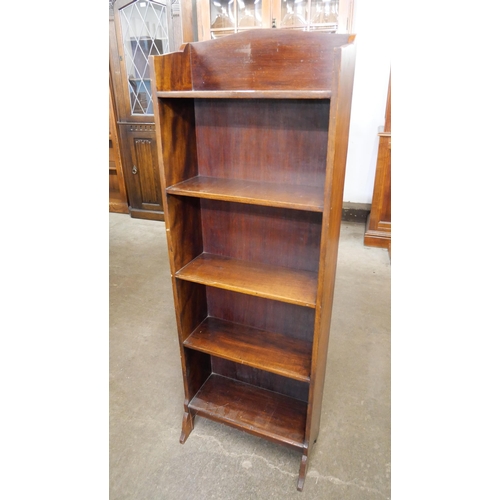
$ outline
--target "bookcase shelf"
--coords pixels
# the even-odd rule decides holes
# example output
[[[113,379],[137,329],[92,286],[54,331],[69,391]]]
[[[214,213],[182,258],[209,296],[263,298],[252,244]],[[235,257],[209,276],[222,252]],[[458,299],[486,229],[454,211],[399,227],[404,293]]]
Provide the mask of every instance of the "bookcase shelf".
[[[323,188],[315,186],[302,186],[245,180],[197,176],[175,185],[167,189],[167,193],[201,198],[221,200],[244,203],[318,212],[323,212]]]
[[[177,278],[202,284],[266,298],[314,308],[316,303],[317,275],[312,272],[292,269],[248,261],[237,260],[222,256],[203,253],[176,273]]]
[[[265,331],[212,317],[207,317],[184,342],[184,346],[203,352],[266,371],[305,382],[310,382],[310,358],[312,350],[312,343],[277,333]]]
[[[221,422],[248,432],[252,434],[302,450],[304,446],[304,439],[307,404],[301,401],[285,396],[248,384],[215,374],[212,374],[189,403],[189,408],[199,415]]]
[[[241,98],[245,99],[252,98],[275,99],[329,99],[331,96],[331,91],[327,90],[283,90],[279,91],[271,90],[212,90],[202,91],[189,90],[187,91],[173,91],[157,92],[157,97],[160,98],[164,97],[169,98],[207,98],[211,99],[230,98]]]
[[[318,437],[331,317],[340,226],[354,68],[354,36],[266,29],[241,33],[214,40],[187,44],[181,51],[151,58],[153,99],[167,239],[185,393],[184,413],[180,441],[184,443],[193,429],[195,416],[205,417],[302,452],[297,488],[303,490],[311,448]]]

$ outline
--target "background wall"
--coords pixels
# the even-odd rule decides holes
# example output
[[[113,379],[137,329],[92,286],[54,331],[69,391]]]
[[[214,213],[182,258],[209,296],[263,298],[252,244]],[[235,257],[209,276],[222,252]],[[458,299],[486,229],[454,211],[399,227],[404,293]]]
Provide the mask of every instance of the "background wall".
[[[372,199],[378,144],[378,135],[379,127],[384,125],[386,102],[390,71],[390,24],[389,1],[354,0],[354,22],[352,31],[356,36],[357,47],[349,146],[344,193],[344,202],[361,203],[371,203]]]

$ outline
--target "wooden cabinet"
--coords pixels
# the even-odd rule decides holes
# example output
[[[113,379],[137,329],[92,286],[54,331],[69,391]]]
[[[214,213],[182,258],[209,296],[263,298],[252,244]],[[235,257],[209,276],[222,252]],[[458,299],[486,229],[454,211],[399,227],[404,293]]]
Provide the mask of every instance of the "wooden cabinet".
[[[391,249],[391,90],[389,81],[389,87],[386,106],[385,123],[383,129],[379,134],[379,145],[373,192],[371,212],[367,220],[366,230],[364,238],[364,245],[369,246]]]
[[[182,51],[152,58],[155,116],[162,194],[166,211],[165,220],[185,394],[181,444],[190,436],[196,414],[298,450],[302,455],[297,489],[303,489],[311,447],[318,437],[329,338],[342,205],[355,57],[354,36],[268,29],[235,34],[214,40],[186,45]]]
[[[174,8],[172,0],[116,0],[110,10],[109,52],[116,111],[116,119],[121,147],[121,155],[128,202],[128,211],[132,217],[160,220],[164,218],[157,160],[155,128],[153,114],[151,79],[148,59],[150,55],[162,54],[174,51],[181,44],[175,36],[181,36],[180,25],[179,4]]]
[[[154,124],[135,123],[119,125],[121,139],[124,144],[123,150],[124,154],[123,158],[124,170],[129,200],[129,210],[132,217],[154,220],[164,220],[158,164],[158,160],[155,129]]]
[[[119,213],[128,213],[128,204],[125,184],[122,167],[121,152],[116,122],[116,115],[114,106],[113,90],[110,79],[109,86],[109,211]]]
[[[229,0],[197,0],[196,4],[198,23],[198,40],[205,40],[213,39],[235,33],[252,29],[258,29],[275,28],[308,31],[325,31],[331,33],[351,33],[353,10],[353,0],[305,0],[301,2],[296,2],[289,0],[241,0],[236,2]]]

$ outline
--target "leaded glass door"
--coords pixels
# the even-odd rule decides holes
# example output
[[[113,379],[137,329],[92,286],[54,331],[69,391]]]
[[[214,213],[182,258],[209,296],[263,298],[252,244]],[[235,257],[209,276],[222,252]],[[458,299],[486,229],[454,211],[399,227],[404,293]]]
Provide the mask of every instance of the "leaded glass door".
[[[153,116],[151,82],[148,59],[150,55],[158,55],[167,53],[173,50],[171,15],[171,1],[164,1],[138,0],[134,1],[118,0],[115,6],[115,20],[118,20],[117,29],[122,77],[123,93],[127,98],[125,103],[128,119],[135,121],[145,121],[140,118],[147,117],[147,121],[153,121]]]

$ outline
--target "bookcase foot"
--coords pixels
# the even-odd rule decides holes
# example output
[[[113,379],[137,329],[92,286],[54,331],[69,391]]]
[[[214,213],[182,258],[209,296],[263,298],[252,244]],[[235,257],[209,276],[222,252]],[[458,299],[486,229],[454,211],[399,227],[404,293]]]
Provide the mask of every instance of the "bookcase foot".
[[[194,427],[194,416],[189,412],[185,412],[184,415],[182,423],[182,430],[180,438],[180,444],[184,444]]]
[[[302,492],[303,490],[306,475],[307,471],[308,462],[308,458],[306,454],[303,454],[302,457],[299,473],[299,477],[297,485],[297,490]]]

